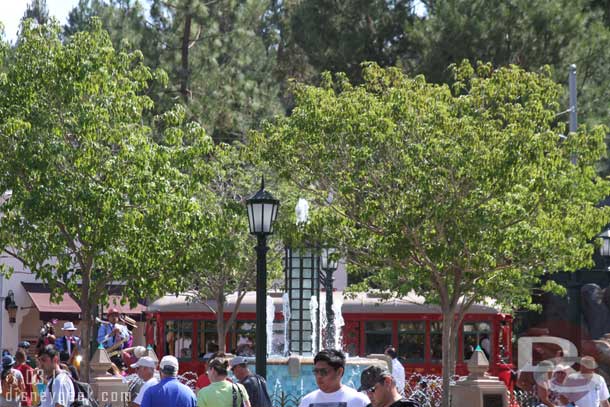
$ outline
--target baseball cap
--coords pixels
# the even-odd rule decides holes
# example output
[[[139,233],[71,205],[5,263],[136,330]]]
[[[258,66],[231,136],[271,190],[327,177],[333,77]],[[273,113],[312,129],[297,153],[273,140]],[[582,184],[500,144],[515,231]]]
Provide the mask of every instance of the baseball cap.
[[[159,364],[160,369],[165,372],[172,374],[177,372],[179,367],[178,361],[176,357],[169,355],[168,356],[164,356],[161,360]]]
[[[391,377],[391,373],[386,369],[376,366],[370,366],[363,370],[360,378],[361,384],[358,391],[361,391],[369,389],[373,387],[378,383],[385,377]]]
[[[145,356],[139,359],[136,363],[131,365],[132,368],[143,367],[156,368],[156,363],[151,357]]]
[[[9,354],[2,357],[2,366],[5,367],[9,367],[14,365],[15,363],[14,357]]]
[[[241,356],[235,356],[229,363],[230,367],[233,368],[236,366],[248,363],[246,358],[245,358]]]

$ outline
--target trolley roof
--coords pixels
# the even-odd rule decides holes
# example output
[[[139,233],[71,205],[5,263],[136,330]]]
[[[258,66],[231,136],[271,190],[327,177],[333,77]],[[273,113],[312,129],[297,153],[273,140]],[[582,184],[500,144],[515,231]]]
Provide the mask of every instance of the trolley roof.
[[[362,313],[383,313],[398,314],[411,313],[415,314],[424,313],[440,313],[439,305],[426,304],[424,298],[413,293],[404,297],[385,299],[374,293],[351,293],[344,296],[344,292],[333,292],[333,302],[343,301],[342,312],[347,314]],[[177,296],[173,295],[162,296],[147,307],[147,312],[209,312],[216,311],[216,301],[210,299],[204,303],[194,302],[185,293]],[[256,312],[256,293],[252,291],[246,293],[239,308],[239,312]],[[488,305],[480,304],[475,304],[469,309],[469,313],[497,314],[500,310]],[[276,312],[281,314],[283,303],[281,293],[270,293]],[[235,293],[227,296],[227,302],[224,311],[229,313],[234,310],[237,296]],[[321,291],[318,303],[324,307],[325,299],[325,293]]]

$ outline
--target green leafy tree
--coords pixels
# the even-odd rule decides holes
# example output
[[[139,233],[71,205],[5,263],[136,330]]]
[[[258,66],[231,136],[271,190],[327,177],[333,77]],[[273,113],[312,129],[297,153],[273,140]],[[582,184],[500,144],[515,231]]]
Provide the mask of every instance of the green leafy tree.
[[[467,63],[452,67],[454,86],[429,84],[422,77],[408,78],[395,68],[385,70],[370,64],[364,71],[364,84],[355,87],[341,74],[334,82],[328,73],[322,87],[296,85],[296,107],[291,116],[266,125],[263,131],[253,134],[251,143],[281,177],[298,186],[316,203],[310,226],[329,241],[340,245],[354,268],[366,268],[371,274],[368,281],[402,295],[414,290],[440,306],[443,316],[443,406],[448,406],[448,381],[453,368],[458,327],[471,304],[489,297],[508,307],[531,306],[530,289],[540,281],[540,276],[559,270],[575,270],[591,264],[592,239],[608,221],[610,210],[595,205],[610,192],[610,184],[596,175],[594,165],[605,153],[604,128],[579,128],[578,133],[563,142],[564,126],[556,121],[562,89],[551,79],[548,68],[540,73],[531,73],[514,66],[493,71],[490,65],[479,65],[476,70]],[[576,164],[570,163],[571,154],[579,156]]]
[[[255,288],[256,266],[255,240],[249,233],[248,222],[245,201],[254,191],[260,181],[261,172],[252,168],[246,158],[248,150],[239,144],[231,145],[219,144],[209,156],[196,158],[191,166],[195,180],[210,179],[205,183],[194,181],[194,199],[200,203],[196,213],[191,213],[190,217],[194,219],[207,219],[197,227],[190,223],[184,232],[193,233],[199,237],[184,251],[182,264],[185,268],[180,275],[180,287],[187,295],[190,301],[205,303],[216,316],[219,350],[226,351],[225,338],[236,320],[240,305],[247,292]],[[281,276],[283,249],[280,238],[269,239],[268,268],[270,281]],[[229,318],[225,321],[225,313],[228,295],[233,293],[237,296],[233,300],[234,306]],[[197,168],[203,168],[204,172],[212,172],[212,177],[197,175]]]
[[[103,26],[108,32],[115,48],[130,51],[141,50],[144,55],[148,56],[154,48],[156,39],[146,19],[146,10],[142,2],[135,0],[79,0],[77,5],[69,12],[67,23],[64,27],[64,35],[69,36],[77,32],[91,29],[93,16],[100,19]],[[150,61],[146,61],[147,65],[151,65]]]
[[[604,68],[610,64],[610,28],[603,18],[604,2],[581,0],[574,1],[558,0],[473,1],[465,0],[437,0],[429,10],[427,16],[415,25],[413,37],[417,43],[418,55],[414,61],[408,54],[401,63],[412,68],[412,72],[424,74],[429,81],[440,83],[450,83],[453,73],[445,68],[466,58],[473,64],[477,61],[490,61],[496,67],[515,64],[527,70],[536,70],[545,65],[552,66],[554,79],[565,85],[566,91],[561,105],[568,107],[567,88],[568,67],[572,64],[577,64],[578,76],[579,121],[592,125],[608,123],[608,70]],[[600,166],[601,174],[608,174],[610,166],[605,159]],[[559,118],[567,122],[567,114]]]
[[[50,287],[56,299],[64,291],[76,297],[82,311],[82,332],[85,355],[89,354],[95,306],[107,297],[107,283],[123,282],[123,295],[133,304],[140,298],[171,290],[178,285],[171,272],[179,269],[183,251],[194,237],[181,232],[192,219],[187,216],[194,204],[188,197],[189,183],[178,165],[208,152],[211,144],[202,129],[193,123],[183,127],[176,112],[167,112],[166,117],[176,117],[173,125],[165,129],[164,146],[152,142],[152,131],[142,121],[143,113],[153,107],[152,99],[142,94],[153,79],[151,72],[142,62],[142,54],[117,52],[98,22],[93,23],[91,31],[74,34],[65,42],[61,41],[57,23],[34,26],[26,19],[16,47],[12,50],[0,81],[0,191],[11,191],[11,197],[1,207],[0,246]],[[88,378],[88,358],[84,358],[84,377]],[[189,140],[189,147],[181,147],[183,138]]]

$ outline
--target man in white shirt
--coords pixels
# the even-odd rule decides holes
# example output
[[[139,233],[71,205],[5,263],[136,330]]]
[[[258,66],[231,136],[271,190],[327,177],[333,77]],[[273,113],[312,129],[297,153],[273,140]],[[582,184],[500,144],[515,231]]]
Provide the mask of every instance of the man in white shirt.
[[[41,407],[69,407],[75,398],[74,386],[68,372],[60,369],[59,364],[59,355],[56,349],[51,344],[42,350],[39,356],[39,360],[40,366],[43,370],[47,381],[46,389],[41,400]]]
[[[388,346],[384,353],[391,358],[392,370],[392,376],[396,384],[396,388],[401,396],[405,396],[405,388],[406,384],[405,377],[405,371],[403,366],[399,359],[395,348],[391,346]]]
[[[580,363],[580,372],[569,375],[565,382],[563,389],[572,390],[579,390],[579,393],[565,393],[568,399],[573,400],[575,394],[578,398],[573,402],[576,407],[610,407],[608,400],[610,396],[606,383],[603,377],[595,373],[597,365],[593,357],[586,356],[581,358]]]
[[[314,367],[313,372],[319,389],[309,393],[302,400],[299,407],[366,407],[370,402],[368,397],[352,388],[341,384],[341,380],[345,370],[345,355],[340,350],[323,350],[314,357]]]
[[[135,399],[130,402],[130,407],[139,407],[142,403],[142,401],[144,394],[148,388],[158,383],[158,380],[154,376],[156,366],[156,362],[151,357],[145,356],[139,359],[136,363],[131,365],[132,368],[137,369],[137,373],[144,383],[140,389]]]

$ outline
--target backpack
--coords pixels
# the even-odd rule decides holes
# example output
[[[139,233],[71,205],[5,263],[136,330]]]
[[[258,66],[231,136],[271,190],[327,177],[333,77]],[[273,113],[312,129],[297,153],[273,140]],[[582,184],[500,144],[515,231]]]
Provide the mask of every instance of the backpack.
[[[250,400],[251,406],[262,407],[271,407],[272,405],[268,392],[266,383],[265,379],[261,376],[257,374],[252,374],[243,379],[241,383],[245,388],[248,393]]]
[[[241,390],[236,384],[232,384],[232,407],[245,407],[245,399],[243,394]],[[238,404],[237,399],[237,393],[238,391],[241,398],[241,403]]]
[[[6,400],[19,400],[21,395],[21,388],[19,387],[19,383],[17,378],[11,370],[3,380],[1,380],[2,396]]]
[[[75,397],[75,401],[70,404],[70,407],[99,407],[98,403],[93,396],[91,386],[87,383],[74,380],[69,373],[65,373],[68,377],[73,385]],[[54,377],[48,384],[49,393],[53,398],[52,388]]]
[[[91,387],[88,383],[74,380],[71,378],[74,387],[75,393],[75,401],[72,405],[72,407],[99,407],[98,404],[93,395],[93,392]]]

